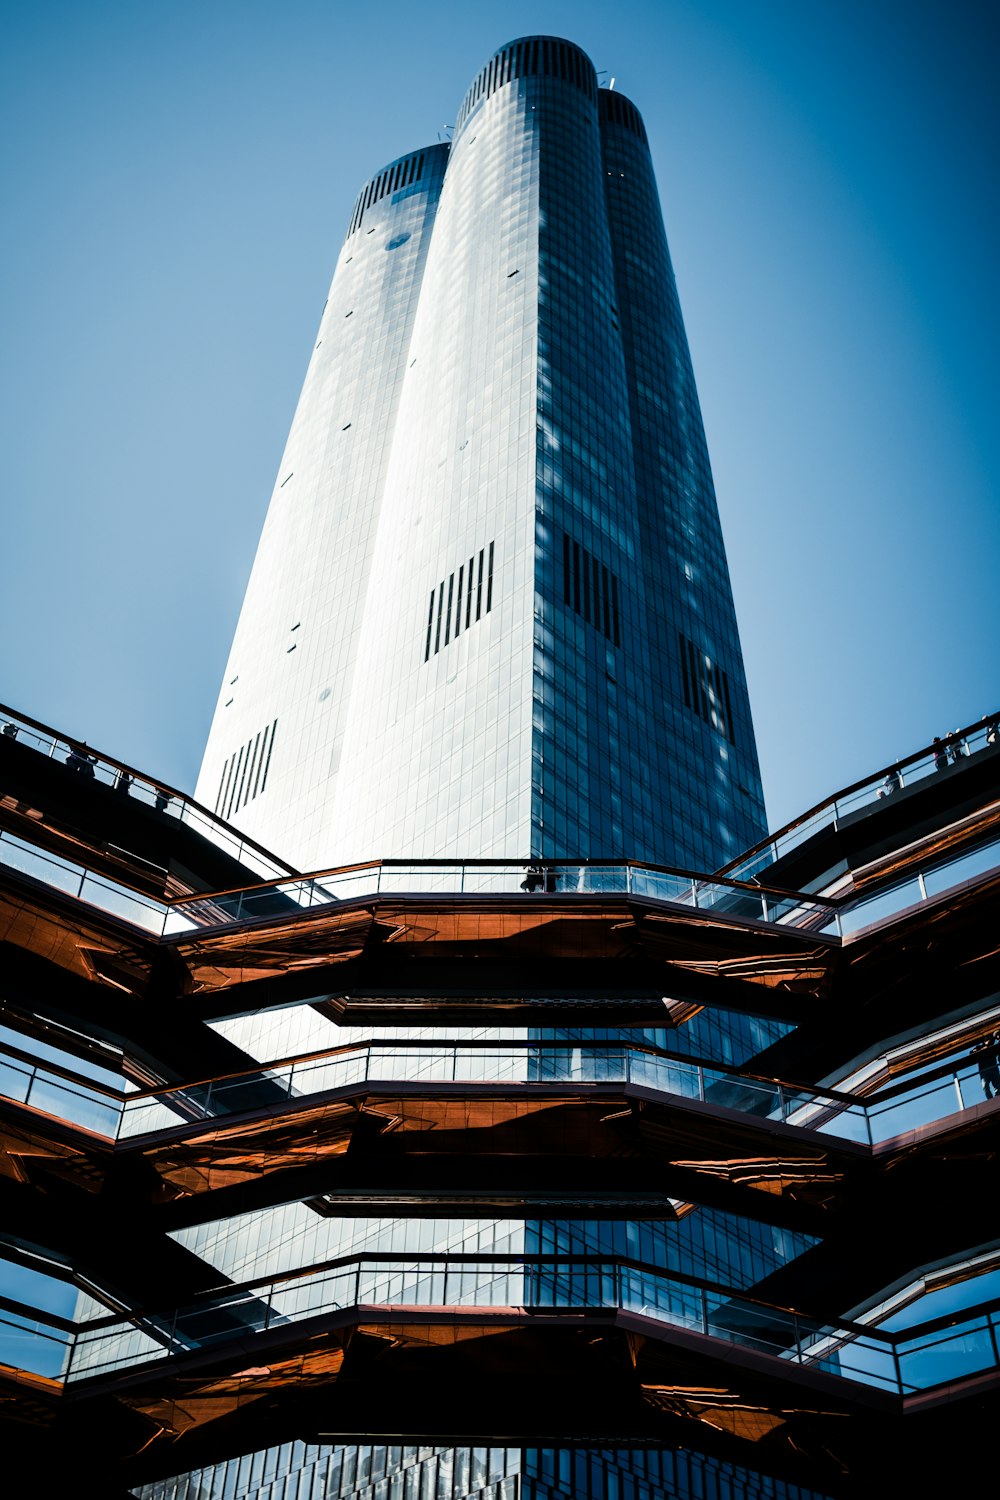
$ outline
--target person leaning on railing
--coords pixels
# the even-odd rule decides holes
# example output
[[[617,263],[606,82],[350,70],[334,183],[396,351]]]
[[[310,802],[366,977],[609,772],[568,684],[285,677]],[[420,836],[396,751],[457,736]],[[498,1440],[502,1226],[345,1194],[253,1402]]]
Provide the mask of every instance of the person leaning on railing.
[[[877,794],[879,799],[885,798],[902,789],[903,784],[901,774],[898,767],[888,772],[884,781]]]

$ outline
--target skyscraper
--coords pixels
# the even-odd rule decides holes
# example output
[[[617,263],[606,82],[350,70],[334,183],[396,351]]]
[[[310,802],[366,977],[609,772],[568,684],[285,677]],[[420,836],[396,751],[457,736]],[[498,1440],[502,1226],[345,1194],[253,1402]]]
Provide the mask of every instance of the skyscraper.
[[[712,870],[764,835],[763,800],[734,609],[697,395],[642,117],[624,95],[599,88],[591,61],[569,41],[533,36],[503,46],[476,76],[459,109],[451,142],[401,156],[365,184],[352,211],[268,513],[198,782],[197,798],[304,870],[386,856],[638,860]],[[627,1234],[627,1225],[452,1223],[444,1243],[549,1251],[607,1249]],[[229,1034],[260,1058],[328,1040],[312,1019],[242,1021]],[[204,1228],[191,1244],[235,1275],[232,1235]],[[340,1227],[338,1246],[399,1241],[400,1228]],[[291,1207],[259,1234],[281,1241],[302,1211]],[[548,1031],[532,1037],[600,1040],[606,1034]],[[663,1260],[668,1246],[645,1226],[650,1256]]]
[[[8,990],[0,1045],[1,1193],[18,1231],[1,1236],[0,1373],[17,1450],[48,1462],[47,1422],[146,1500],[686,1500],[879,1496],[928,1481],[912,1425],[932,1434],[935,1494],[968,1444],[989,1463],[1000,1373],[1000,1257],[995,1238],[1000,967],[994,939],[1000,728],[992,718],[877,773],[763,843],[759,777],[704,437],[640,116],[568,42],[532,37],[502,48],[476,78],[458,114],[453,143],[402,156],[368,183],[355,204],[261,543],[198,789],[210,810],[11,711],[0,745],[0,914]]]
[[[198,782],[199,800],[306,870],[377,856],[630,857],[707,870],[727,861],[763,834],[763,803],[741,655],[702,422],[642,119],[623,94],[598,89],[592,63],[571,43],[541,36],[502,47],[477,75],[458,112],[452,142],[403,156],[370,179],[353,209],[269,509]]]
[[[476,75],[457,113],[451,142],[401,156],[365,184],[352,211],[273,493],[195,794],[218,814],[307,871],[375,857],[636,860],[707,871],[725,863],[765,834],[763,799],[735,615],[701,415],[644,127],[637,108],[622,94],[599,88],[590,59],[567,40],[531,36],[503,46]],[[261,1265],[259,1246],[300,1234],[327,1254],[363,1245],[470,1246],[563,1253],[619,1248],[640,1225],[458,1220],[429,1234],[414,1222],[320,1221],[293,1204],[244,1229],[245,1245],[224,1226],[203,1226],[188,1244],[230,1276]],[[237,1021],[227,1034],[260,1059],[330,1042],[328,1023],[300,1015]],[[735,1225],[715,1226],[734,1258],[772,1269],[781,1257],[762,1248],[756,1257]],[[649,1223],[640,1229],[648,1257],[661,1264],[672,1252]],[[534,1039],[601,1042],[610,1032],[530,1031]]]

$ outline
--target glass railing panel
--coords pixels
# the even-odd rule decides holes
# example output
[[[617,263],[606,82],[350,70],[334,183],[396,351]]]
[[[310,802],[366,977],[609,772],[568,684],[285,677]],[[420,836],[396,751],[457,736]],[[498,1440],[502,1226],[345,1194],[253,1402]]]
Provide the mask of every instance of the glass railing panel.
[[[706,1069],[704,1073],[705,1098],[711,1104],[753,1114],[765,1118],[780,1118],[782,1113],[779,1087],[765,1080],[748,1079]]]
[[[32,1107],[112,1139],[117,1135],[121,1113],[121,1105],[75,1087],[71,1084],[46,1075],[36,1074],[27,1101]]]
[[[631,867],[631,893],[635,896],[689,906],[695,905],[694,881],[690,878],[671,873]]]
[[[818,1102],[819,1113],[813,1121],[812,1127],[822,1133],[861,1145],[871,1145],[871,1129],[867,1111],[863,1105],[849,1105],[837,1100],[825,1100],[819,1095]],[[796,1100],[802,1096],[796,1095]]]
[[[547,872],[547,889],[572,893],[624,894],[628,891],[630,882],[630,868],[623,865],[589,866],[580,865],[567,865]]]
[[[777,1356],[783,1356],[797,1347],[800,1330],[797,1319],[784,1311],[769,1308],[713,1291],[707,1291],[704,1296],[707,1331],[711,1336]]]
[[[103,1373],[107,1373],[165,1355],[176,1347],[167,1334],[156,1337],[131,1324],[119,1323],[105,1330],[83,1331],[73,1344],[66,1378],[68,1382]]]
[[[627,1054],[627,1061],[629,1081],[639,1085],[688,1098],[698,1099],[703,1097],[702,1074],[698,1066],[679,1060],[663,1058],[650,1053],[632,1052]]]
[[[515,863],[482,866],[471,864],[463,866],[460,889],[462,893],[476,895],[498,895],[531,892],[544,889],[544,877],[531,870],[527,865]]]
[[[777,896],[765,891],[763,895],[767,922],[819,932],[827,932],[836,929],[835,910],[826,903],[802,900],[798,895]]]
[[[705,881],[695,881],[695,903],[699,909],[717,915],[730,917],[736,920],[750,920],[758,922],[765,919],[765,912],[762,893]]]
[[[286,1283],[278,1283],[260,1294],[267,1309],[269,1326],[286,1321],[293,1321],[354,1305],[356,1297],[356,1272],[353,1266],[344,1270]]]
[[[307,1095],[346,1087],[364,1080],[368,1075],[368,1049],[359,1050],[328,1058],[316,1059],[293,1066],[291,1078],[291,1089],[293,1094]]]
[[[263,1331],[274,1322],[284,1321],[280,1316],[276,1317],[268,1301],[259,1289],[243,1289],[215,1298],[210,1302],[189,1306],[179,1311],[173,1321],[173,1336],[178,1344],[188,1348],[200,1348],[230,1341],[247,1333]]]
[[[0,1096],[19,1103],[26,1103],[34,1071],[11,1059],[1,1059],[0,1064]]]
[[[191,1107],[186,1107],[182,1097],[167,1095],[163,1100],[155,1098],[142,1098],[134,1100],[127,1100],[118,1133],[119,1139],[128,1139],[178,1127],[198,1116],[192,1114]],[[173,1106],[165,1100],[175,1099]]]
[[[416,862],[410,865],[384,865],[381,870],[377,888],[380,895],[389,894],[460,893],[463,888],[463,867],[461,863],[445,866],[426,866]],[[507,889],[516,889],[516,883],[512,883]],[[510,877],[513,882],[513,870]]]
[[[632,1267],[622,1267],[620,1273],[620,1305],[625,1309],[683,1328],[699,1332],[705,1332],[706,1319],[703,1291]]]
[[[995,1342],[988,1318],[984,1316],[971,1320],[958,1329],[948,1329],[898,1344],[899,1367],[904,1392],[923,1390],[959,1379],[996,1366],[997,1359]]]
[[[20,839],[4,831],[0,835],[0,862],[53,888],[74,896],[78,895],[84,872],[81,868],[54,855],[43,853]]]
[[[845,937],[886,919],[907,908],[918,904],[924,899],[918,880],[914,877],[887,891],[883,891],[871,897],[846,905],[840,909],[841,928]]]
[[[867,1104],[873,1141],[877,1143],[926,1125],[982,1101],[982,1090],[974,1070],[968,1069],[961,1075],[954,1075],[925,1084],[913,1093],[899,1096],[881,1103],[875,1098]]]
[[[20,1315],[11,1310],[0,1310],[0,1366],[50,1379],[61,1379],[65,1373],[74,1336],[41,1320]]]
[[[341,872],[312,882],[311,905],[327,905],[333,902],[361,899],[377,895],[382,886],[383,869],[377,865],[358,870]]]
[[[842,1378],[851,1379],[892,1392],[899,1391],[899,1380],[893,1348],[889,1342],[854,1331],[839,1329],[835,1326],[820,1327],[813,1324],[813,1331],[804,1330],[798,1352],[799,1361],[811,1367]]]
[[[115,885],[100,877],[88,873],[84,876],[79,893],[81,900],[157,936],[162,932],[166,911],[163,905],[143,898],[125,888]]]
[[[975,879],[995,871],[1000,865],[1000,840],[959,856],[946,863],[924,872],[924,884],[928,899],[967,881]]]

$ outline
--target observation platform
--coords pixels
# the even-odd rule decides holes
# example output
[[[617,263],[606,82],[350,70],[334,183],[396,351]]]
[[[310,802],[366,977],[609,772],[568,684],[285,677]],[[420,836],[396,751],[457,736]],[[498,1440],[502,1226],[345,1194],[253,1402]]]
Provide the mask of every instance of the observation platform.
[[[844,1479],[921,1483],[910,1431],[975,1434],[975,1421],[1000,1411],[1000,1253],[994,1249],[1000,1137],[1000,963],[994,938],[1000,877],[1000,757],[982,725],[903,762],[824,804],[722,873],[689,873],[632,862],[382,861],[304,875],[290,870],[184,797],[31,721],[6,714],[18,734],[0,735],[0,929],[5,979],[0,1034],[0,1258],[41,1291],[35,1303],[0,1294],[0,1381],[10,1453],[58,1473],[44,1434],[127,1486],[289,1438],[467,1442],[488,1436],[536,1445],[710,1442],[723,1455],[837,1496]],[[288,1205],[324,1219],[500,1219],[523,1227],[524,1253],[492,1255],[366,1252],[235,1282],[190,1247],[190,1231]],[[709,1281],[625,1256],[533,1253],[528,1236],[544,1221],[679,1225],[701,1213],[796,1239],[800,1249],[749,1285]],[[302,1006],[348,1040],[296,1056],[251,1057],[224,1034],[230,1018]],[[765,1039],[743,1060],[698,1055],[697,1019],[703,1011]],[[50,1302],[58,1285],[89,1295],[71,1318]]]

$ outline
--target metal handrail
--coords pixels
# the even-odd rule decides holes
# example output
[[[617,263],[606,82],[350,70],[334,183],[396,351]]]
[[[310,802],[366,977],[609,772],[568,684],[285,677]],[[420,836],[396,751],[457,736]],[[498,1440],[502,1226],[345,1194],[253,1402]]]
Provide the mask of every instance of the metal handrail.
[[[749,862],[756,855],[762,853],[829,808],[835,808],[839,802],[869,788],[874,790],[896,771],[902,771],[933,756],[937,749],[957,746],[1000,717],[999,714],[987,714],[964,728],[956,730],[919,750],[893,762],[828,796],[778,829],[770,832],[761,840],[718,869],[715,874],[720,876]]]

